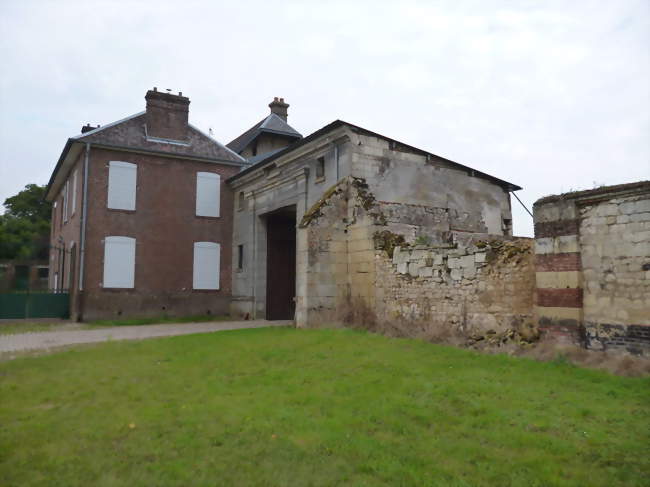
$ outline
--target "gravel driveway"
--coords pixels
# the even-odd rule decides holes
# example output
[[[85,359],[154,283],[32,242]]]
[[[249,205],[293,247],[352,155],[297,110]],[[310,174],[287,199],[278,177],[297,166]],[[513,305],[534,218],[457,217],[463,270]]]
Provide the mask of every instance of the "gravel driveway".
[[[44,350],[78,344],[103,342],[111,340],[133,340],[171,336],[239,329],[292,325],[293,321],[277,321],[254,320],[248,321],[213,322],[172,324],[129,326],[123,326],[90,330],[59,331],[41,332],[7,335],[0,335],[0,354],[33,350]]]

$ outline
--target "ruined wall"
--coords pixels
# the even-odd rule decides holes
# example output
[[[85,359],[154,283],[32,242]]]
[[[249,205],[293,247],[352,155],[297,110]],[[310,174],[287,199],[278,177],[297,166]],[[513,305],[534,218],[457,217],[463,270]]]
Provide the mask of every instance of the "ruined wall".
[[[523,339],[529,340],[535,338],[535,331],[532,326],[532,310],[534,290],[532,239],[517,239],[512,241],[494,240],[478,241],[469,246],[428,247],[420,245],[412,247],[396,247],[391,258],[384,252],[376,252],[376,315],[379,322],[395,327],[409,335],[437,336],[452,333],[470,338],[494,334],[518,333]]]
[[[623,350],[637,354],[650,354],[650,182],[642,182],[548,197],[540,200],[534,206],[536,243],[537,319],[540,327],[547,335],[571,340],[597,350]]]
[[[338,324],[361,326],[407,336],[430,336],[448,334],[460,334],[466,337],[513,332],[530,340],[535,334],[532,325],[532,310],[534,290],[532,239],[507,240],[503,237],[476,239],[469,246],[458,242],[434,245],[417,245],[414,239],[395,232],[391,219],[395,219],[412,208],[376,201],[365,180],[350,177],[331,188],[304,216],[299,226],[299,232],[303,232],[309,248],[304,265],[310,283],[304,300],[305,320],[298,325],[310,326]],[[439,215],[421,208],[415,211],[418,220],[404,225],[434,225]]]

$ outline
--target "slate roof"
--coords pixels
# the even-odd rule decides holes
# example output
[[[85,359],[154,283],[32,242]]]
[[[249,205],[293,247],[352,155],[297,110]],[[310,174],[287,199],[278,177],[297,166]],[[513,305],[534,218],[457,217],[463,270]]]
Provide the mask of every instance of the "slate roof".
[[[513,183],[508,182],[459,163],[450,160],[424,150],[417,148],[380,134],[342,120],[335,120],[335,121],[321,128],[304,138],[286,147],[271,154],[264,154],[262,160],[245,167],[237,174],[230,177],[226,182],[232,182],[243,176],[263,167],[278,158],[314,140],[331,131],[343,126],[346,126],[353,131],[385,140],[395,144],[395,147],[400,147],[416,153],[431,157],[454,168],[465,170],[472,173],[475,176],[483,178],[501,186],[508,191],[514,191],[521,190],[521,187]]]
[[[137,151],[155,154],[174,155],[181,157],[188,157],[209,162],[245,166],[249,165],[245,159],[213,138],[192,125],[188,124],[188,137],[186,141],[176,141],[147,136],[145,129],[146,113],[144,111],[69,138],[64,147],[49,181],[46,194],[49,199],[62,183],[63,179],[59,174],[60,170],[67,172],[80,149],[87,143],[115,149]]]
[[[287,136],[291,138],[299,139],[303,136],[293,128],[277,114],[272,113],[265,118],[227,144],[226,147],[239,154],[247,146],[263,133],[268,133]]]
[[[188,123],[188,139],[182,143],[178,141],[169,141],[147,136],[144,130],[146,112],[141,112],[124,119],[72,137],[75,141],[92,143],[125,148],[139,149],[176,154],[185,156],[219,160],[226,162],[246,163],[243,158],[219,142],[192,125]]]

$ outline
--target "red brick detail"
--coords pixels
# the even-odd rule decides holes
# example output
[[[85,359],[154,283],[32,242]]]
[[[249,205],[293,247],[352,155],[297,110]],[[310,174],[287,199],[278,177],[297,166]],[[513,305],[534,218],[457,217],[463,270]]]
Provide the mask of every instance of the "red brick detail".
[[[577,271],[581,270],[581,260],[580,253],[574,252],[568,253],[546,254],[539,254],[535,256],[535,267],[537,272],[553,271],[557,272],[564,271]]]
[[[541,307],[556,307],[581,308],[583,304],[583,289],[567,288],[565,289],[537,289],[537,305]]]
[[[562,220],[546,222],[539,222],[534,225],[535,238],[552,237],[570,235],[577,235],[579,232],[579,219],[569,219],[567,220]]]

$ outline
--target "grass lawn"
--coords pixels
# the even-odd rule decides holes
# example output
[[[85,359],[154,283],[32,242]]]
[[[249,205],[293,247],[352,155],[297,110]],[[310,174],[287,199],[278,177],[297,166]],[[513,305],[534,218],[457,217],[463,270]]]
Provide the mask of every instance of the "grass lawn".
[[[650,481],[650,379],[616,377],[603,372],[577,368],[561,362],[548,363],[497,355],[489,355],[412,340],[400,340],[349,330],[303,330],[272,328],[185,336],[136,342],[116,342],[0,363],[0,485],[7,486],[204,486],[414,485],[431,486],[648,486]]]
[[[211,322],[232,320],[231,316],[199,315],[194,316],[172,317],[164,316],[145,318],[122,319],[108,320],[98,320],[78,323],[61,321],[37,321],[33,322],[23,321],[0,323],[0,335],[15,334],[33,332],[60,331],[93,329],[120,326],[133,326],[157,324]]]

